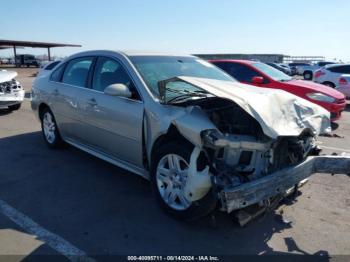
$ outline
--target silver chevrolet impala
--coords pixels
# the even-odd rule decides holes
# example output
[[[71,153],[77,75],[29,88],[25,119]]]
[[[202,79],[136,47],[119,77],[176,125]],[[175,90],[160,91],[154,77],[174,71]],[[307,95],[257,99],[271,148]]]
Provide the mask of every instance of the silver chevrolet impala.
[[[32,109],[41,121],[43,137],[50,148],[57,148],[67,143],[150,180],[157,200],[162,208],[171,215],[183,219],[194,219],[206,215],[217,207],[229,213],[252,205],[267,205],[274,199],[285,196],[286,192],[314,173],[350,174],[350,157],[345,155],[337,156],[319,156],[320,150],[317,145],[317,135],[330,132],[329,112],[314,104],[281,90],[264,89],[241,84],[216,67],[196,57],[140,53],[105,51],[88,51],[71,56],[56,66],[52,73],[37,77],[32,88]]]

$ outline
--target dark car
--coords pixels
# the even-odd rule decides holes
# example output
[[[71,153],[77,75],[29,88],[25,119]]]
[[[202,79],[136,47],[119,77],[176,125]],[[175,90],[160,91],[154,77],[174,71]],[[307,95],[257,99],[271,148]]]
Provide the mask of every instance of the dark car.
[[[292,75],[292,73],[290,69],[285,67],[283,67],[275,63],[265,63],[284,73],[288,75]]]

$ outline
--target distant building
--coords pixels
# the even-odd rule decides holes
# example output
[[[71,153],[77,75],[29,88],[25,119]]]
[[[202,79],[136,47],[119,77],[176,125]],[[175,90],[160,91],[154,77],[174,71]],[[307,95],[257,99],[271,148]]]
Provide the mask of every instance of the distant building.
[[[313,63],[322,61],[326,61],[324,56],[292,56],[280,54],[193,54],[196,56],[206,60],[219,59],[232,59],[251,60],[255,60],[267,63],[267,62],[278,63],[304,62],[309,63]]]
[[[284,56],[284,62],[286,63],[299,62],[314,63],[318,62],[325,61],[325,57],[323,56]]]
[[[206,60],[217,59],[232,59],[253,60],[257,60],[262,62],[266,62],[283,63],[283,62],[285,55],[281,54],[194,54],[194,56],[196,56]]]

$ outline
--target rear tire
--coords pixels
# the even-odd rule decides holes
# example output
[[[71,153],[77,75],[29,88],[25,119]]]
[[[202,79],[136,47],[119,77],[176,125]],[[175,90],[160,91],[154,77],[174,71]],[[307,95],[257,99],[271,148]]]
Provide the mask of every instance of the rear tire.
[[[335,88],[335,84],[331,82],[327,81],[322,83],[324,84],[322,85],[330,86],[328,87]]]
[[[17,105],[12,105],[8,107],[10,109],[8,110],[14,111],[19,110],[21,108],[21,104],[15,104]]]
[[[217,200],[210,190],[202,199],[191,202],[184,197],[183,190],[186,180],[181,179],[186,175],[186,169],[188,166],[193,147],[191,144],[181,141],[175,141],[163,145],[158,149],[151,166],[151,184],[157,201],[162,209],[168,214],[177,219],[190,221],[198,219],[207,215],[215,209],[217,202]],[[204,168],[206,164],[205,158],[200,157],[198,160],[198,169]]]
[[[49,108],[45,108],[41,114],[41,120],[42,132],[44,139],[46,143],[49,147],[54,149],[57,148],[61,148],[64,144],[64,142],[61,137],[58,128],[56,121],[53,115],[53,114]]]

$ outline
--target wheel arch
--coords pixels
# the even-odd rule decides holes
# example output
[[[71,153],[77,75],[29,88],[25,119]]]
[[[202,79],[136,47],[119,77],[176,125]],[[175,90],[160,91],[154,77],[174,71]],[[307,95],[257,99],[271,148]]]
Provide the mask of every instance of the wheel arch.
[[[178,141],[183,143],[187,143],[193,146],[193,144],[181,134],[177,127],[173,124],[171,124],[168,129],[166,133],[161,135],[156,139],[152,145],[152,147],[150,153],[149,162],[149,166],[151,166],[157,151],[163,144],[174,141]]]
[[[325,81],[321,83],[324,85],[325,85],[329,84],[333,86],[331,87],[333,87],[337,86],[331,81]]]
[[[41,103],[38,108],[38,115],[40,120],[42,120],[42,115],[45,109],[48,109],[46,108],[50,109],[50,107],[45,103]]]

